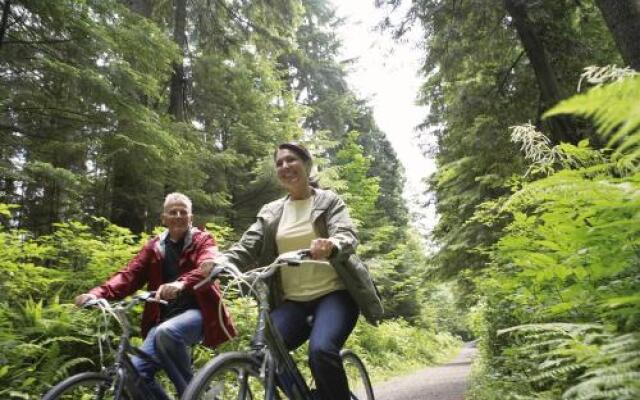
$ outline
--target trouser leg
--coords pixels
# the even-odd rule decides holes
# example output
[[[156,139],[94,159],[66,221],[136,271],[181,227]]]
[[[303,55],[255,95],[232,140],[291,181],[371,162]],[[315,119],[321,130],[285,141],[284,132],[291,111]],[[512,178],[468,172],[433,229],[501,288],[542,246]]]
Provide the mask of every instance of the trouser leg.
[[[329,294],[320,299],[316,306],[313,326],[311,330],[309,346],[309,365],[322,400],[346,400],[350,398],[346,374],[339,353],[356,324],[358,316],[358,307],[348,292],[341,290]]]
[[[197,309],[190,309],[164,322],[157,326],[155,337],[155,346],[158,357],[170,380],[174,383],[178,395],[181,396],[193,375],[191,363],[190,346],[197,344],[202,340],[203,334],[203,325],[201,312]]]
[[[155,344],[155,339],[156,327],[153,327],[148,333],[143,343],[140,347],[141,350],[153,358],[157,363],[151,361],[137,356],[132,357],[132,363],[147,386],[159,400],[170,400],[162,388],[155,379],[155,375],[158,369],[159,365]]]
[[[308,312],[302,303],[286,301],[271,312],[270,316],[273,324],[279,333],[288,349],[292,350],[303,344],[309,337],[311,329],[307,320]]]
[[[309,336],[310,331],[310,327],[307,321],[307,312],[301,303],[286,301],[271,312],[271,319],[274,326],[282,338],[284,343],[288,350],[292,350],[303,344]],[[283,373],[278,374],[278,381],[281,387],[289,397],[294,396],[293,391],[293,384],[287,374]]]

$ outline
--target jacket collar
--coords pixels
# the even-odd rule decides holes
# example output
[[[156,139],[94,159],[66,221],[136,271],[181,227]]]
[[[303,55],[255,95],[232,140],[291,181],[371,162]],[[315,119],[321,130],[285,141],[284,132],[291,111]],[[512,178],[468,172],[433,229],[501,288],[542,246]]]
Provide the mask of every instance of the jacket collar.
[[[312,190],[314,195],[311,214],[312,223],[324,212],[328,209],[331,203],[331,199],[327,190],[316,188],[312,188]],[[270,214],[269,219],[271,221],[278,220],[282,214],[285,201],[289,199],[290,195],[288,195],[269,204],[266,210]]]
[[[169,230],[164,230],[158,237],[155,245],[156,249],[163,258],[166,250],[165,241],[169,234]],[[195,227],[191,227],[187,231],[184,238],[184,242],[183,251],[187,249],[191,246],[193,242],[193,238],[194,234],[199,230]]]

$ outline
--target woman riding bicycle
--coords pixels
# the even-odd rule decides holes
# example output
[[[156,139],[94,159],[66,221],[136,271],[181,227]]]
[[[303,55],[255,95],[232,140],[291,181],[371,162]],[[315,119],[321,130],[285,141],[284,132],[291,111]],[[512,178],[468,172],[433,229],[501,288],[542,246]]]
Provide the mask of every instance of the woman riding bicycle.
[[[295,143],[280,144],[273,155],[279,183],[289,192],[287,196],[265,205],[258,214],[256,222],[244,233],[240,241],[216,259],[216,263],[230,263],[241,269],[271,264],[281,253],[309,248],[313,259],[330,261],[331,266],[321,264],[297,268],[283,267],[271,280],[271,318],[289,349],[295,349],[309,339],[309,364],[320,398],[324,400],[346,400],[350,398],[347,380],[339,353],[356,323],[360,311],[368,321],[375,323],[382,315],[382,306],[368,271],[355,255],[356,233],[344,202],[332,191],[320,189],[311,174],[313,158],[305,147]]]
[[[209,234],[192,227],[192,203],[188,197],[180,193],[171,193],[165,199],[161,222],[168,228],[162,234],[149,240],[132,261],[102,285],[76,297],[75,302],[79,307],[90,299],[103,298],[110,300],[120,299],[132,294],[146,285],[148,290],[156,291],[156,298],[169,301],[169,305],[161,306],[157,303],[145,303],[142,321],[142,333],[145,339],[140,349],[157,359],[175,386],[180,396],[192,378],[191,361],[188,347],[202,341],[206,345],[212,347],[229,339],[220,324],[218,316],[220,293],[214,285],[206,285],[195,291],[194,286],[204,278],[200,267],[212,262],[218,254],[214,241]],[[157,368],[157,363],[134,356],[133,364],[158,399],[170,399],[154,378]],[[236,333],[227,312],[223,308],[223,319],[227,332]]]

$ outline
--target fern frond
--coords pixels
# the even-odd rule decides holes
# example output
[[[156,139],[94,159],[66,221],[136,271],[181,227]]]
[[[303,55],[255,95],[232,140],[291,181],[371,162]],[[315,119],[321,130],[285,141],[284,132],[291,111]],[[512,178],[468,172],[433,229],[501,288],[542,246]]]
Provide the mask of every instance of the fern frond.
[[[596,85],[601,85],[601,84],[620,80],[638,73],[629,67],[621,68],[614,65],[608,65],[603,67],[595,66],[591,66],[585,67],[583,72],[580,77],[577,88],[577,92],[581,92],[581,86],[583,81],[586,81],[591,84]]]
[[[69,375],[70,370],[78,365],[87,364],[94,366],[96,365],[91,359],[84,357],[79,357],[65,362],[57,369],[55,374],[51,382],[56,382],[60,380]]]
[[[561,102],[550,110],[545,113],[544,118],[564,114],[573,114],[593,119],[598,129],[599,134],[608,139],[608,146],[615,151],[612,156],[614,160],[626,156],[631,158],[626,160],[633,163],[633,170],[637,170],[640,159],[640,152],[638,148],[640,142],[638,138],[640,125],[640,75],[635,74],[609,84],[595,87],[583,94],[574,96]]]
[[[77,343],[90,345],[94,343],[90,340],[87,340],[79,337],[67,336],[58,336],[56,337],[48,338],[39,343],[40,345],[45,346],[52,343]]]
[[[602,346],[598,357],[594,359],[592,365],[580,378],[582,382],[568,389],[563,395],[563,399],[569,400],[592,399],[630,400],[640,398],[640,334],[634,333],[614,337],[606,344]]]
[[[574,332],[584,332],[593,330],[598,331],[603,329],[602,325],[598,324],[588,324],[566,323],[542,323],[540,324],[525,324],[503,329],[498,331],[499,336],[500,335],[511,332],[541,332],[550,331],[563,333]]]

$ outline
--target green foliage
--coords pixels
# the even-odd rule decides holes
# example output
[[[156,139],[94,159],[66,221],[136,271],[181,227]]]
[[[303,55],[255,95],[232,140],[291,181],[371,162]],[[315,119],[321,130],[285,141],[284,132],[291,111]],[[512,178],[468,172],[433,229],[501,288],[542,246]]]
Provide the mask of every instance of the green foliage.
[[[351,212],[350,215],[357,227],[365,224],[365,221],[371,221],[376,212],[376,204],[379,194],[379,178],[375,177],[369,177],[368,174],[371,162],[363,153],[363,148],[356,141],[359,135],[356,131],[350,133],[339,149],[336,155],[335,166],[337,168],[339,177],[345,182],[345,190],[340,193],[349,207]]]
[[[562,102],[544,115],[551,116],[562,114],[572,114],[592,118],[598,128],[599,133],[608,140],[608,147],[613,150],[612,161],[617,163],[620,167],[637,171],[640,157],[639,136],[640,122],[640,106],[638,102],[638,93],[640,89],[640,75],[635,74],[624,79],[620,79],[608,85],[600,85],[590,89],[587,93],[575,96]],[[619,106],[614,108],[610,105],[615,104]]]
[[[617,109],[628,106],[629,83],[638,88],[638,80],[632,76],[577,96],[581,115],[593,115],[597,121],[605,113],[613,116],[608,125],[597,122],[603,136],[617,135],[606,125],[626,130],[620,141],[610,141],[614,151],[594,151],[585,143],[574,146],[565,144],[553,147],[524,145],[533,166],[544,161],[548,167],[541,178],[520,184],[507,201],[495,205],[495,209],[510,216],[510,222],[491,252],[492,266],[477,282],[487,300],[482,312],[482,322],[476,324],[483,334],[484,366],[473,398],[490,398],[489,393],[500,398],[629,399],[638,397],[637,377],[640,372],[640,365],[637,361],[640,320],[638,291],[640,230],[636,222],[640,214],[640,177],[634,162],[626,163],[627,168],[620,168],[620,158],[633,154],[634,148],[619,145],[636,139],[639,131],[627,129],[626,118],[636,118]],[[601,93],[607,98],[607,102],[595,101],[599,111],[591,112],[593,105],[584,103],[584,97]],[[566,104],[576,104],[571,99],[549,113],[565,109]]]
[[[90,323],[85,317],[75,312],[70,312],[70,305],[60,305],[57,298],[53,298],[45,307],[43,300],[37,301],[28,299],[21,305],[17,302],[13,304],[4,302],[0,303],[0,313],[2,324],[0,359],[0,395],[4,398],[37,398],[49,387],[65,377],[71,372],[80,369],[95,368],[92,354],[95,352],[89,339],[79,328]]]
[[[65,374],[96,367],[94,315],[69,311],[72,297],[99,283],[123,266],[156,228],[164,195],[179,190],[194,199],[194,224],[209,226],[222,249],[238,238],[263,204],[283,194],[273,172],[272,151],[278,142],[303,139],[316,154],[321,174],[345,199],[359,225],[363,256],[374,269],[386,302],[390,333],[414,338],[415,344],[404,356],[418,358],[416,365],[434,357],[415,348],[439,349],[455,343],[446,333],[435,337],[433,332],[459,325],[451,312],[439,309],[436,303],[451,300],[448,290],[423,286],[427,263],[420,240],[407,229],[407,211],[401,196],[405,178],[397,156],[374,120],[371,108],[348,88],[335,27],[342,23],[327,0],[252,2],[195,0],[186,2],[186,25],[181,33],[172,2],[99,0],[11,1],[0,53],[0,237],[3,257],[0,261],[1,397],[33,398]],[[244,347],[251,323],[252,305],[242,298],[229,301],[243,336],[220,350]],[[175,92],[184,98],[184,119],[168,112]],[[198,366],[212,355],[201,348],[196,353]],[[372,341],[376,333],[368,328],[362,333]],[[428,344],[418,338],[427,326]],[[188,39],[186,45],[174,39],[182,33]],[[384,350],[377,365],[386,365]],[[185,75],[176,76],[181,65]],[[387,343],[396,352],[398,344]]]
[[[374,380],[382,380],[403,372],[415,371],[419,367],[443,361],[449,358],[460,347],[460,340],[446,332],[439,332],[427,331],[411,325],[401,319],[385,321],[377,327],[359,322],[347,343],[346,346],[354,350],[364,361]]]

